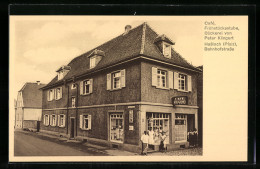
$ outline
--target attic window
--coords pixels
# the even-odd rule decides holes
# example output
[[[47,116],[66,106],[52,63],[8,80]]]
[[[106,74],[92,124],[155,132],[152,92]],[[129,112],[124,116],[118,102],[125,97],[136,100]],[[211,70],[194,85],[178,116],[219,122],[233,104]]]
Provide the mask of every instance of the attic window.
[[[167,43],[164,43],[163,48],[163,55],[167,58],[171,58],[171,45]]]
[[[70,66],[62,66],[56,71],[58,75],[58,80],[60,80],[64,78],[65,76],[70,70],[71,69]]]
[[[95,67],[96,65],[96,58],[97,57],[93,56],[91,57],[90,58],[90,69]]]

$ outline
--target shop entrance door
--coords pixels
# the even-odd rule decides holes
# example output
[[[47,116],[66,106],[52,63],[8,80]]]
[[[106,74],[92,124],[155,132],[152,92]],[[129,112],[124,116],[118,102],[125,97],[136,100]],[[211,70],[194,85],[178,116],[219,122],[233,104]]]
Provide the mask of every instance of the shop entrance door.
[[[70,138],[74,138],[74,133],[75,127],[74,123],[75,119],[73,118],[71,118],[71,126],[70,130],[71,128],[70,133]]]
[[[183,142],[187,141],[187,115],[181,114],[175,114],[175,141],[178,142]]]

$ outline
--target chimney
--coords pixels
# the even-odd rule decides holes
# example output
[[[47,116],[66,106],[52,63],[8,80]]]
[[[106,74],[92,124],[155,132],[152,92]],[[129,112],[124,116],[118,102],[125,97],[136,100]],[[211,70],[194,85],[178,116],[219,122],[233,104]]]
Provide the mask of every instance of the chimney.
[[[39,84],[40,86],[40,81],[36,81],[38,86]]]
[[[125,31],[123,35],[126,35],[131,29],[132,28],[131,25],[126,25],[125,27]]]

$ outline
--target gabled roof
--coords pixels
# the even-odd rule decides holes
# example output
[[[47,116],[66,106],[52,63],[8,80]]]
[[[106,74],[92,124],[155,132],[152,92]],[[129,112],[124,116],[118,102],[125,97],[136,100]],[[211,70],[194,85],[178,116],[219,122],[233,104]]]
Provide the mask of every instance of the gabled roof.
[[[42,90],[39,89],[45,86],[45,84],[39,84],[39,85],[36,83],[27,82],[22,88],[19,92],[22,92],[23,102],[24,107],[35,108],[41,108],[42,106]]]
[[[156,38],[160,37],[155,31],[151,29],[147,23],[144,23],[132,29],[126,34],[122,34],[103,44],[75,58],[67,65],[71,67],[71,69],[68,73],[62,80],[69,79],[80,75],[89,73],[113,65],[117,63],[137,57],[142,55],[147,57],[161,61],[167,62],[179,66],[193,70],[200,71],[190,64],[179,54],[172,48],[172,57],[168,58],[164,57],[160,51],[155,43]],[[103,56],[102,60],[98,63],[96,67],[89,69],[90,62],[88,57],[95,51],[103,51],[105,55]],[[46,86],[46,88],[58,82],[58,78],[56,75]],[[173,42],[165,36],[163,36],[165,41],[165,38],[171,42]]]

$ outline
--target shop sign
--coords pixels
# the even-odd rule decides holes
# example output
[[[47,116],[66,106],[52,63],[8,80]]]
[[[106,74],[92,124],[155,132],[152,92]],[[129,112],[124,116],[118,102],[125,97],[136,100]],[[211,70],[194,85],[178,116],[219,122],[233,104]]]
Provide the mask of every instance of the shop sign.
[[[129,110],[129,123],[133,123],[133,110]]]
[[[172,97],[172,102],[173,106],[178,105],[187,105],[188,103],[188,97],[186,96],[178,96],[176,97]]]

